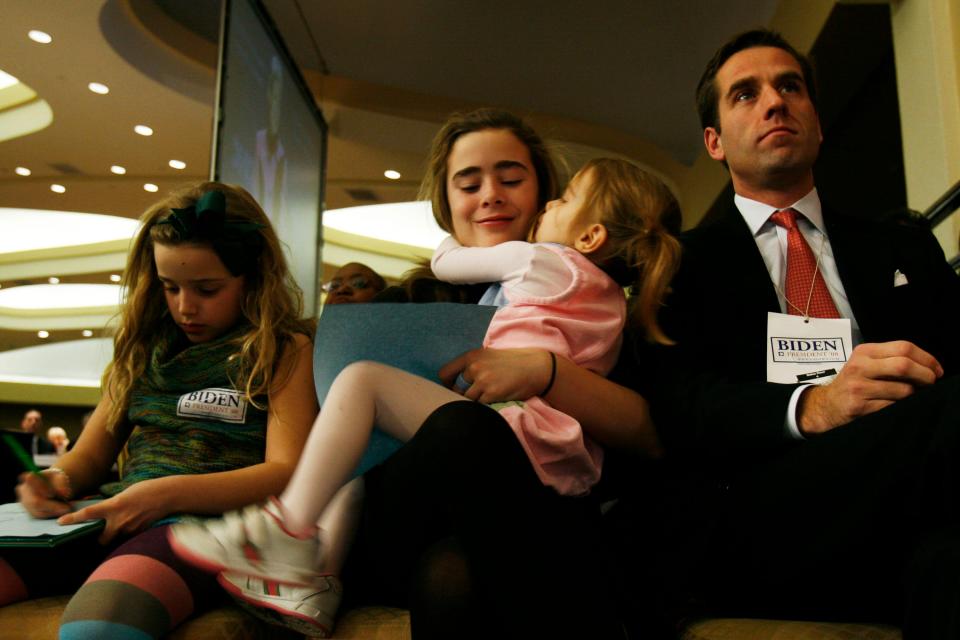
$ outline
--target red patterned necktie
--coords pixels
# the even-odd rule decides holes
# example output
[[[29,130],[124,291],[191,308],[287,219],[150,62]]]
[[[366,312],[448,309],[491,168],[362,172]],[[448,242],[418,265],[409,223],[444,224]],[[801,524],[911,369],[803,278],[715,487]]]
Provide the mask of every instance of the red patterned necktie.
[[[774,212],[770,217],[773,222],[787,230],[787,272],[784,292],[787,302],[787,312],[792,315],[804,315],[804,311],[808,309],[809,317],[826,318],[841,318],[839,314],[820,271],[817,266],[817,260],[799,229],[796,222],[797,212],[791,209]],[[811,295],[811,284],[813,288]]]

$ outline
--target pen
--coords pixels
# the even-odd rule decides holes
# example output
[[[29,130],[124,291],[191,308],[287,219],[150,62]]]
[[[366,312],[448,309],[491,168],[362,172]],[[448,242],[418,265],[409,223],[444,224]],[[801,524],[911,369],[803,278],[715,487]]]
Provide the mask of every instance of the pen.
[[[0,436],[24,467],[27,471],[40,478],[50,489],[53,494],[55,500],[62,502],[67,502],[58,496],[56,490],[50,481],[44,474],[40,473],[40,469],[35,463],[32,457],[20,444],[15,438],[8,434],[2,434]]]

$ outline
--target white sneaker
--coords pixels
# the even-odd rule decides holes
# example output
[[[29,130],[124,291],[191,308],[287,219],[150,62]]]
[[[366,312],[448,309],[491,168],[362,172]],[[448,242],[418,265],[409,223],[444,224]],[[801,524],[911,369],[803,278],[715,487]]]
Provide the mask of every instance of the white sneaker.
[[[316,570],[319,541],[317,535],[299,539],[283,527],[279,504],[273,499],[262,505],[251,505],[240,511],[229,512],[219,519],[185,521],[172,525],[167,536],[171,547],[184,560],[209,572],[232,571],[286,584],[311,585],[321,576]]]
[[[295,586],[230,572],[222,572],[217,578],[222,587],[246,610],[270,624],[281,625],[308,636],[324,638],[329,637],[334,627],[335,616],[342,596],[342,585],[335,576],[321,576],[313,586]]]

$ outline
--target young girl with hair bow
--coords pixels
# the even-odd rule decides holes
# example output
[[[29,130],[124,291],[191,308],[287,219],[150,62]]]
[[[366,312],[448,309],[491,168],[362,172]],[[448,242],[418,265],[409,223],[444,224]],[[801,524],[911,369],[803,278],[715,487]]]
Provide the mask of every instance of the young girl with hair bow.
[[[219,514],[279,493],[288,481],[318,409],[312,382],[312,324],[300,318],[302,296],[291,278],[277,237],[261,207],[240,187],[206,182],[176,192],[146,210],[129,256],[123,282],[125,296],[114,340],[114,357],[103,378],[103,396],[75,446],[41,475],[24,474],[17,489],[20,502],[34,518],[58,518],[63,525],[97,518],[106,521],[98,544],[72,543],[60,550],[4,549],[0,555],[0,606],[33,597],[76,591],[64,612],[59,638],[162,637],[191,614],[212,606],[221,593],[214,579],[181,562],[168,547],[166,530],[182,514]],[[106,499],[72,512],[67,501],[95,492]],[[108,473],[123,450],[120,480],[106,483]]]

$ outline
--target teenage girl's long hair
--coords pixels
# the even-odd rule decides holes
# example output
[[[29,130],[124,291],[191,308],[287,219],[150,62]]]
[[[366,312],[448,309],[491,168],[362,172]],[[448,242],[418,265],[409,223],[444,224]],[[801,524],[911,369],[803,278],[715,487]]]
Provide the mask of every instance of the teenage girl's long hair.
[[[250,329],[236,338],[236,355],[230,358],[230,380],[254,406],[263,407],[262,399],[288,379],[293,369],[280,370],[279,366],[285,347],[294,345],[294,334],[301,333],[313,338],[315,321],[301,319],[302,293],[291,276],[278,238],[266,215],[252,196],[241,187],[211,182],[202,182],[179,190],[149,208],[141,217],[141,226],[133,242],[122,282],[126,296],[121,308],[119,326],[114,338],[114,357],[104,374],[102,384],[105,396],[111,400],[111,410],[107,418],[107,427],[113,434],[124,424],[132,386],[143,375],[159,337],[171,330],[173,323],[156,270],[154,259],[154,244],[207,246],[215,251],[233,276],[244,275],[244,294],[242,313]],[[186,237],[173,225],[157,223],[171,214],[171,210],[194,206],[210,190],[219,190],[225,195],[225,221],[230,222],[253,222],[262,227],[246,231],[241,237],[208,240]]]
[[[631,287],[632,299],[630,321],[644,330],[647,340],[663,344],[673,344],[658,325],[657,316],[672,279],[679,265],[681,248],[674,235],[680,231],[681,213],[677,200],[662,181],[631,163],[621,159],[601,158],[586,162],[580,173],[592,172],[592,188],[584,200],[583,211],[606,226],[608,238],[597,262],[620,284]]]

